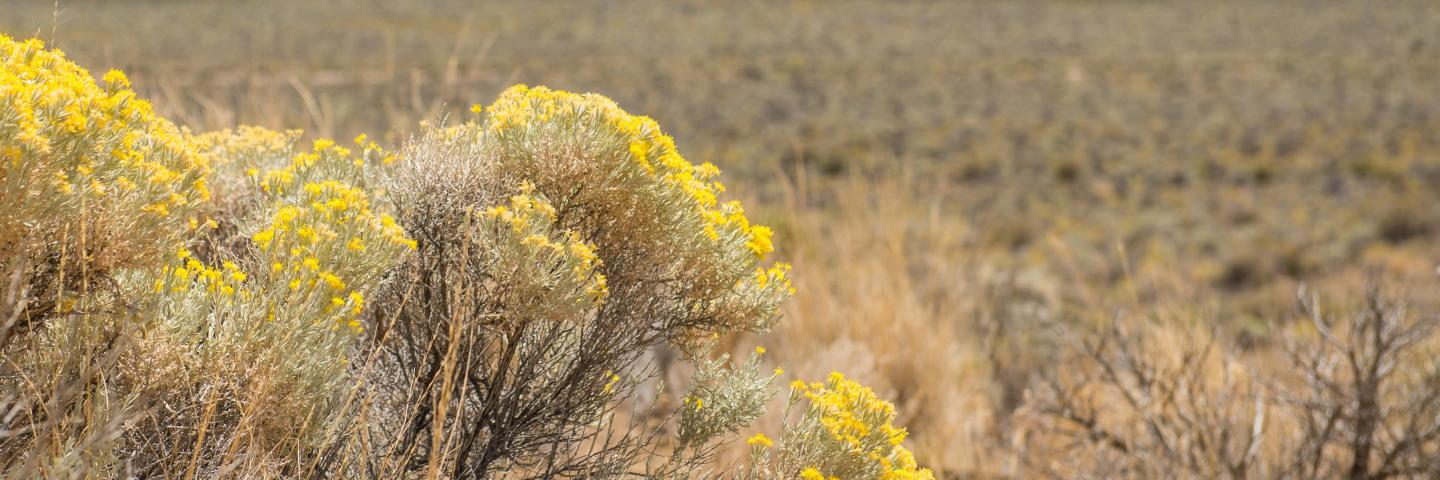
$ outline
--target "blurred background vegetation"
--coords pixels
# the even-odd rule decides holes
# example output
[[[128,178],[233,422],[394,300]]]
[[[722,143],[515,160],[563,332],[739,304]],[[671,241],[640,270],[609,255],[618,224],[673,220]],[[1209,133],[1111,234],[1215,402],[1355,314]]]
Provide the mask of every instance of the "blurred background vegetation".
[[[1166,317],[1214,327],[1246,354],[1261,356],[1274,349],[1275,332],[1296,319],[1293,294],[1301,282],[1347,299],[1370,278],[1401,286],[1413,306],[1440,307],[1435,275],[1440,249],[1440,3],[1429,1],[1144,2],[1140,1],[575,1],[481,2],[244,0],[224,2],[0,0],[0,31],[15,37],[41,36],[93,71],[123,69],[161,114],[201,132],[243,124],[306,129],[307,135],[348,138],[362,132],[400,144],[426,120],[460,118],[513,82],[600,93],[659,121],[693,162],[715,162],[758,221],[776,226],[781,257],[793,260],[799,291],[778,331],[758,339],[792,375],[815,380],[838,368],[897,401],[922,463],[952,474],[1005,472],[1012,416],[1037,372],[1050,368],[1074,327],[1121,317]]]

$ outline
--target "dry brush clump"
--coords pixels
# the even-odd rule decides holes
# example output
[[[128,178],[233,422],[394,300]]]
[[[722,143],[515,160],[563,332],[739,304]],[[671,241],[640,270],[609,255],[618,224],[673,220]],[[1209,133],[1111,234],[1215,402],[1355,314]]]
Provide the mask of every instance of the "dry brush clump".
[[[1339,477],[1373,479],[1434,477],[1440,474],[1440,362],[1436,362],[1440,346],[1440,317],[1430,314],[1417,315],[1373,286],[1360,304],[1340,317],[1325,314],[1317,297],[1300,292],[1300,309],[1310,324],[1289,338],[1286,352],[1294,367],[1294,382],[1302,386],[1280,394],[1280,402],[1295,411],[1295,431],[1291,436],[1291,462],[1284,465],[1286,474],[1299,478]]]
[[[1363,303],[1341,317],[1322,314],[1319,301],[1302,289],[1299,309],[1306,320],[1291,327],[1283,360],[1241,356],[1217,333],[1169,321],[1139,326],[1119,320],[1091,334],[1065,357],[1072,368],[1054,371],[1035,384],[1020,412],[1024,425],[1016,434],[1021,466],[1011,471],[1071,478],[1143,478],[1161,476],[1188,478],[1430,478],[1440,474],[1440,367],[1434,359],[1440,336],[1436,317],[1417,317],[1377,287],[1366,292]]]
[[[0,152],[5,157],[3,239],[5,281],[0,376],[0,466],[7,475],[51,477],[346,477],[685,477],[725,475],[712,462],[721,446],[763,414],[780,371],[765,372],[759,348],[744,363],[714,349],[720,336],[768,330],[779,318],[780,304],[794,294],[787,264],[770,261],[772,231],[749,221],[738,202],[724,201],[715,166],[687,162],[651,119],[628,114],[604,97],[517,86],[502,95],[483,117],[456,126],[433,126],[395,155],[360,136],[352,149],[322,138],[298,149],[299,133],[252,128],[193,135],[153,116],[118,72],[106,75],[103,87],[56,51],[1,37]],[[885,479],[894,472],[924,475],[903,447],[892,407],[853,382],[835,380],[807,395],[801,434],[782,433],[783,451],[810,452],[765,469],[782,478],[824,470]],[[874,429],[885,436],[878,449],[816,448]],[[658,379],[679,358],[695,371],[688,382],[668,385]]]
[[[990,257],[954,254],[967,251],[971,229],[938,210],[920,208],[900,200],[923,179],[913,178],[903,182],[874,182],[858,177],[842,188],[815,187],[807,194],[803,176],[788,184],[786,202],[803,202],[832,196],[837,215],[795,210],[793,215],[772,220],[787,238],[786,252],[804,274],[794,279],[801,294],[785,305],[785,319],[766,342],[785,369],[802,378],[825,378],[834,369],[895,401],[897,421],[911,428],[906,443],[920,461],[942,475],[964,475],[993,470],[1000,462],[995,437],[1000,431],[1002,382],[1024,383],[1027,377],[999,366],[1004,355],[991,352],[1008,347],[1013,356],[1036,355],[1037,345],[1014,339],[1039,332],[1027,322],[1024,296],[979,289],[989,283]],[[767,429],[779,429],[783,420],[770,415],[760,422]],[[1001,317],[986,310],[991,307],[1015,310],[1015,314]],[[1009,340],[987,329],[990,324],[1009,330]]]
[[[1069,368],[1046,371],[1029,392],[1019,414],[1018,455],[1025,469],[1058,477],[1102,478],[1119,476],[1139,478],[1182,474],[1194,478],[1265,476],[1267,471],[1257,469],[1266,452],[1264,435],[1273,409],[1255,375],[1221,345],[1213,332],[1173,321],[1157,320],[1152,324],[1134,324],[1118,319],[1083,340],[1061,359]]]

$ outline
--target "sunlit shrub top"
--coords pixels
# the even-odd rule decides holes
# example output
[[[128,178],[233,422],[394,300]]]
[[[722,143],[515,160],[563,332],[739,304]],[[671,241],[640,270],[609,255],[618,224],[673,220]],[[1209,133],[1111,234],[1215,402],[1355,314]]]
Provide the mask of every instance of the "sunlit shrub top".
[[[579,94],[540,87],[531,88],[518,84],[505,91],[490,108],[485,128],[495,132],[519,130],[533,124],[557,123],[561,124],[579,117],[594,117],[627,142],[627,150],[636,165],[671,189],[684,193],[704,220],[703,231],[707,238],[718,242],[722,233],[744,240],[745,246],[758,257],[763,257],[774,250],[771,229],[762,225],[752,225],[738,202],[718,203],[719,195],[725,191],[725,186],[715,178],[722,172],[709,161],[695,166],[679,153],[672,138],[662,132],[657,122],[648,117],[628,114],[613,101],[599,94]]]
[[[248,127],[207,134],[195,139],[202,155],[210,157],[217,173],[216,196],[204,211],[225,215],[196,227],[190,248],[173,249],[168,264],[121,278],[147,322],[145,342],[124,360],[127,364],[187,372],[175,379],[158,378],[134,369],[142,390],[176,404],[196,401],[182,389],[184,378],[200,378],[223,396],[247,399],[266,414],[241,420],[257,432],[285,432],[279,435],[256,434],[255,448],[278,450],[321,441],[329,418],[315,413],[332,409],[348,389],[347,355],[364,329],[363,319],[382,276],[416,247],[387,212],[383,193],[371,187],[369,179],[390,154],[362,136],[353,150],[326,139],[315,140],[309,150],[296,149],[299,132],[280,132]],[[237,428],[226,419],[212,425],[222,432]]]
[[[361,138],[359,154],[326,139],[315,140],[311,151],[295,154],[289,163],[268,172],[254,172],[259,186],[272,200],[268,218],[250,238],[260,251],[258,274],[271,289],[284,285],[287,308],[271,313],[306,318],[322,318],[344,312],[345,323],[358,331],[360,323],[353,317],[362,310],[364,298],[360,288],[377,280],[387,265],[415,246],[391,216],[372,209],[372,194],[364,189],[364,168],[367,162],[383,162],[387,153]],[[320,310],[306,315],[294,310],[298,299],[309,299],[298,303]]]
[[[5,183],[5,204],[17,206],[13,211],[0,213],[0,225],[9,235],[19,230],[17,223],[26,224],[37,237],[58,238],[53,232],[86,221],[89,250],[101,250],[104,255],[90,260],[99,266],[136,265],[157,259],[162,250],[153,247],[170,243],[190,220],[198,204],[208,199],[205,156],[198,154],[187,134],[154,113],[147,102],[136,97],[123,73],[111,70],[98,85],[89,72],[67,60],[59,50],[46,50],[38,39],[18,42],[0,34],[0,182]]]
[[[779,304],[795,292],[789,280],[789,265],[765,260],[774,249],[771,228],[751,222],[740,202],[723,200],[725,186],[717,180],[720,170],[710,163],[694,164],[684,158],[654,120],[625,112],[610,99],[594,94],[583,94],[519,85],[506,90],[484,112],[483,119],[441,131],[441,141],[478,144],[484,153],[487,175],[528,181],[560,211],[556,226],[574,232],[595,246],[612,298],[621,306],[639,306],[644,298],[663,297],[674,302],[643,301],[643,316],[658,317],[677,325],[671,339],[680,345],[692,345],[717,333],[764,330],[777,318]]]
[[[278,132],[252,126],[201,135],[194,142],[218,169],[242,177],[240,183],[228,178],[223,184],[229,204],[210,206],[243,217],[226,219],[248,241],[248,247],[230,253],[238,258],[222,260],[220,265],[207,265],[183,249],[154,281],[154,293],[166,295],[165,304],[184,305],[196,293],[219,312],[270,322],[326,328],[344,326],[360,331],[359,315],[366,305],[366,295],[387,268],[415,246],[391,215],[376,210],[376,192],[367,190],[367,167],[393,157],[365,137],[357,139],[357,152],[327,139],[316,140],[309,151],[294,151],[300,132]]]

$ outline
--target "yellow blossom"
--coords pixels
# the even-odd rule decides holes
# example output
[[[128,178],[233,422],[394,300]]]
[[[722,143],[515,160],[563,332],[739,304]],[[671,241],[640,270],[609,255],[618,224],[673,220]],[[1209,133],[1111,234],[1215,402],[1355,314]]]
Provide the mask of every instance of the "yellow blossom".
[[[343,290],[346,286],[344,282],[336,275],[326,272],[322,272],[317,276],[331,288],[337,290]]]
[[[364,296],[358,292],[351,292],[349,295],[349,300],[352,305],[352,309],[353,313],[358,314],[363,310],[364,300]]]
[[[252,241],[263,249],[268,249],[275,236],[275,231],[267,229],[252,235]]]
[[[123,89],[130,87],[130,83],[126,75],[119,70],[111,69],[102,77],[102,81],[116,88]]]
[[[608,394],[612,392],[613,388],[618,381],[619,383],[620,377],[609,370],[605,373],[610,377],[603,389],[603,393]]]

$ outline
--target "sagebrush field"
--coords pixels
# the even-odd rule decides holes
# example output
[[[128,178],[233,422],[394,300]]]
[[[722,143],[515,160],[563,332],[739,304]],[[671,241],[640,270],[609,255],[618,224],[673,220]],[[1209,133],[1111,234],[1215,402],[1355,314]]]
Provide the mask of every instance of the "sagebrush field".
[[[0,79],[0,188],[0,321],[0,467],[12,476],[271,477],[738,477],[931,475],[941,478],[1434,478],[1440,466],[1440,5],[1434,2],[834,1],[516,2],[398,1],[80,2],[0,0],[0,33],[8,36]]]

